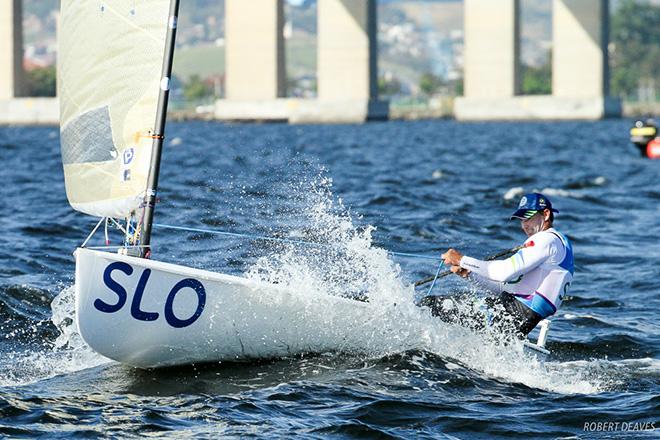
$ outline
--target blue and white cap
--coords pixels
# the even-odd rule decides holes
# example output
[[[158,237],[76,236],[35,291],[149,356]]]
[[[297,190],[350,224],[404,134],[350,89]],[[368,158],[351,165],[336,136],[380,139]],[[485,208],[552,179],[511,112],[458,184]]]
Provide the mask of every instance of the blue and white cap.
[[[529,193],[524,195],[523,195],[519,203],[518,208],[512,215],[511,218],[526,219],[530,218],[538,212],[547,209],[549,209],[554,212],[560,212],[553,208],[549,199],[541,193]]]

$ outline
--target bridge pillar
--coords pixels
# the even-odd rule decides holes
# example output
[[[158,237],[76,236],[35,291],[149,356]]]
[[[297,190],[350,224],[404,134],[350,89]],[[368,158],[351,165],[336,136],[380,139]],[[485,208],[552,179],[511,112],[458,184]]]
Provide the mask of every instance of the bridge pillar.
[[[3,0],[0,3],[0,100],[6,100],[18,97],[23,94],[23,66],[22,68],[23,54],[22,21],[22,0]]]
[[[377,52],[376,29],[376,2],[372,0],[318,0],[318,96],[321,101],[353,99],[358,100],[374,99],[377,95]]]
[[[318,99],[284,99],[286,78],[282,27],[284,23],[283,0],[225,0],[226,24],[226,99],[217,101],[215,107],[215,118],[225,120],[282,120],[296,123],[305,122],[362,122],[366,120],[388,118],[389,103],[377,100],[377,45],[376,0],[318,0]]]
[[[216,101],[215,116],[220,119],[249,120],[287,120],[286,86],[285,55],[283,34],[284,18],[284,9],[283,0],[225,0],[225,45],[226,99]]]
[[[311,102],[300,102],[297,111],[292,116],[293,122],[303,122],[310,120],[317,122],[362,122],[369,119],[385,119],[388,115],[389,106],[387,102],[378,101],[377,76],[377,0],[318,0],[318,23],[317,74],[318,99]]]
[[[608,34],[608,0],[553,0],[553,50],[552,95],[542,96],[520,96],[518,85],[518,17],[519,13],[518,0],[495,1],[483,0],[465,0],[465,65],[464,84],[465,96],[455,100],[454,114],[459,120],[518,119],[585,119],[592,120],[610,116],[621,116],[621,101],[608,96],[609,79],[607,54]]]
[[[457,98],[454,103],[454,114],[457,119],[463,120],[501,119],[499,114],[503,102],[513,102],[520,91],[519,43],[520,37],[520,9],[519,0],[464,0],[464,96]]]
[[[607,49],[608,41],[608,25],[609,21],[608,0],[553,0],[553,55],[552,78],[553,95],[557,97],[580,98],[599,98],[608,95],[609,74]]]
[[[285,96],[285,85],[286,81],[283,30],[284,21],[283,0],[225,0],[226,80],[227,99],[236,100],[257,100],[274,99]]]
[[[465,0],[464,5],[464,89],[466,98],[507,98],[520,93],[519,68],[519,0]]]
[[[559,112],[557,118],[599,119],[605,117],[619,117],[622,112],[620,99],[609,97],[609,70],[608,53],[609,31],[609,0],[553,0],[553,39],[552,96],[557,107],[561,109],[571,109]]]
[[[23,51],[22,0],[0,0],[0,125],[11,124],[57,124],[59,119],[59,111],[57,98],[34,98],[26,97],[25,74],[23,67]]]

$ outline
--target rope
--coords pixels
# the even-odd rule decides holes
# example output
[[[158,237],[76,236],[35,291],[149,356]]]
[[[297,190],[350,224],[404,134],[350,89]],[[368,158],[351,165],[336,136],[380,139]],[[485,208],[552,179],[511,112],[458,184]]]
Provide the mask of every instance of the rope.
[[[270,241],[281,242],[293,244],[310,246],[327,247],[328,245],[320,243],[315,243],[306,241],[264,236],[223,231],[197,228],[185,227],[153,223],[154,227],[192,232],[206,233],[225,236]],[[389,254],[399,256],[432,260],[437,261],[439,257],[409,253],[388,251]]]
[[[105,219],[103,218],[101,218],[97,224],[85,240],[80,247],[83,248],[85,247],[88,242],[92,237],[98,229]]]
[[[109,239],[108,228],[108,223],[109,219],[107,216],[105,219],[104,235],[105,237],[105,245],[109,245],[110,241]]]
[[[442,268],[444,266],[444,262],[441,260],[439,265],[432,283],[428,291],[426,296],[430,296],[431,293],[435,285],[436,281],[438,278]]]
[[[389,251],[387,252],[393,255],[409,257],[415,258],[432,260],[436,261],[440,258],[426,255],[399,252]]]
[[[118,222],[113,218],[109,217],[108,217],[111,222],[121,231],[125,234],[128,234],[127,230]]]

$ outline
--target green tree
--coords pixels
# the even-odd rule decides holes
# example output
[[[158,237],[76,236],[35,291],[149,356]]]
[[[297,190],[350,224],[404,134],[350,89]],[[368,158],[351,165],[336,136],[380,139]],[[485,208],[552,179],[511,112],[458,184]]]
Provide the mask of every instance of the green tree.
[[[456,80],[455,79],[453,88],[454,90],[454,96],[463,96],[464,94],[464,83],[463,78],[460,78]]]
[[[623,0],[611,18],[611,41],[612,45],[611,60],[611,94],[626,98],[634,98],[641,80],[648,79],[654,80],[656,98],[660,87],[660,24],[660,6],[632,0]]]
[[[402,83],[398,79],[394,77],[387,79],[384,77],[378,77],[378,92],[380,96],[389,96],[396,95],[401,93],[403,88]]]
[[[440,77],[431,73],[426,72],[421,75],[419,82],[419,87],[422,92],[427,95],[431,95],[438,91],[444,84],[444,83]]]
[[[25,73],[25,95],[33,97],[52,97],[56,96],[56,70],[55,66],[48,66],[50,67],[38,68],[30,70]]]
[[[522,93],[526,95],[544,95],[552,93],[551,74],[551,62],[538,67],[526,66],[522,66]]]
[[[193,75],[184,85],[183,90],[183,94],[187,101],[198,101],[205,98],[213,95],[213,91],[212,88],[203,82],[198,75]]]

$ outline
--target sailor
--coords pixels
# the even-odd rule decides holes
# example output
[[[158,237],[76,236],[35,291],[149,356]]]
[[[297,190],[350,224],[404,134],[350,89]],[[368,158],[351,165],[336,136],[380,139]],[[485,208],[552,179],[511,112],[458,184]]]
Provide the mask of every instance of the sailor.
[[[514,255],[504,260],[484,261],[464,255],[456,249],[450,249],[442,255],[445,264],[456,274],[466,278],[483,287],[492,293],[486,300],[491,325],[513,331],[516,336],[522,338],[532,331],[541,320],[555,314],[566,294],[572,282],[574,270],[572,246],[568,238],[553,227],[555,209],[547,197],[539,193],[531,193],[523,196],[520,201],[517,210],[512,214],[511,219],[519,219],[523,230],[528,238]],[[461,323],[465,320],[475,320],[475,311],[466,312],[457,299],[450,298],[430,297],[423,303],[431,307],[433,314],[447,321]]]

